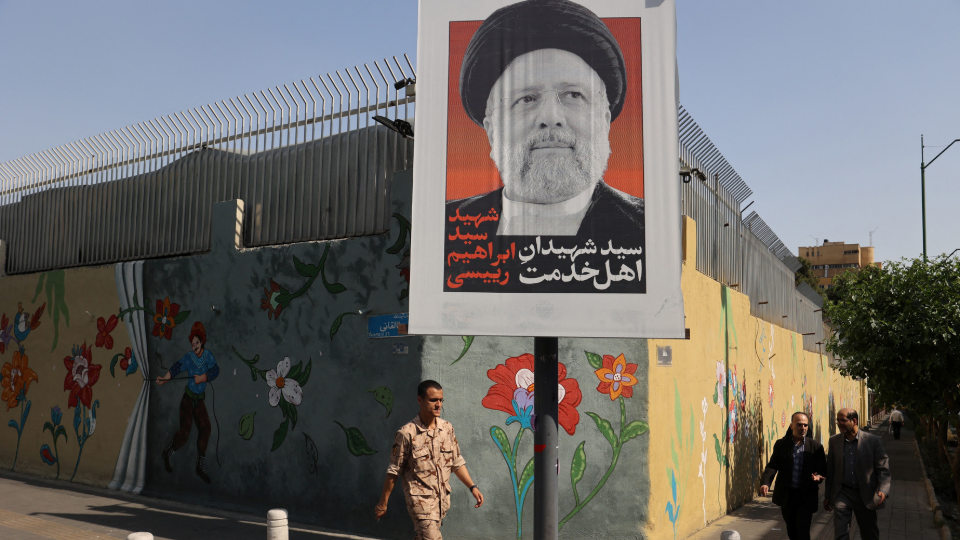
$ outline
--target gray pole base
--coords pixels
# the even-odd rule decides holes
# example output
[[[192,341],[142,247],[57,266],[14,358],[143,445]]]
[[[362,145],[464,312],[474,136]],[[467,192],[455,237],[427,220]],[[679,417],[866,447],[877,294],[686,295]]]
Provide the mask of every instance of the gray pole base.
[[[558,534],[558,341],[556,337],[536,337],[534,347],[535,364],[534,369],[534,411],[535,417],[534,454],[534,540],[557,540]]]

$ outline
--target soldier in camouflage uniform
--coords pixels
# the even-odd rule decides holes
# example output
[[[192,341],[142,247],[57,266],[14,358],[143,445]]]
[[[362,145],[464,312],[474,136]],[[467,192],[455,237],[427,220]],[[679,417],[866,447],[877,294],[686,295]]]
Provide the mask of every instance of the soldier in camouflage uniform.
[[[415,524],[416,540],[442,540],[439,527],[450,506],[450,475],[451,471],[467,486],[477,501],[476,509],[483,505],[483,495],[473,482],[465,465],[452,424],[440,418],[443,399],[442,388],[438,382],[427,380],[418,386],[419,415],[397,432],[380,500],[375,509],[375,517],[379,519],[386,513],[388,500],[398,476],[402,479],[403,489],[408,511]]]

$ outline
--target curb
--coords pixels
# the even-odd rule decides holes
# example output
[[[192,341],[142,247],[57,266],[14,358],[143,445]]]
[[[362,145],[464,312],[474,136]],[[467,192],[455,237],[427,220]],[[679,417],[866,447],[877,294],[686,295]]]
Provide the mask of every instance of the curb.
[[[915,436],[913,438],[914,445],[920,462],[920,466],[924,483],[926,487],[928,496],[928,501],[933,511],[933,516],[934,522],[940,529],[940,536],[941,540],[952,540],[952,535],[949,528],[946,524],[938,501],[936,497],[935,491],[928,477],[923,460],[922,454]]]

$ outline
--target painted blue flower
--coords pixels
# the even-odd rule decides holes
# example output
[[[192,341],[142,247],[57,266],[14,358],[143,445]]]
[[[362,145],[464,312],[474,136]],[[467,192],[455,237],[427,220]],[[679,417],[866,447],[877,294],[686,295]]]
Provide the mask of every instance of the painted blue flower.
[[[532,429],[534,402],[534,392],[521,388],[517,388],[514,392],[514,397],[512,404],[515,414],[507,418],[506,425],[510,425],[515,422],[519,422],[522,428]]]
[[[59,406],[55,406],[51,408],[51,419],[54,426],[60,425],[62,418],[63,414]]]

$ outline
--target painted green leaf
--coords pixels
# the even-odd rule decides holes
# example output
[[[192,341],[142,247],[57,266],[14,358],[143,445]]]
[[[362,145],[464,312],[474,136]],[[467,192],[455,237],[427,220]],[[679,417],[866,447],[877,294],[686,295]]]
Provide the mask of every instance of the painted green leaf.
[[[469,350],[475,338],[474,336],[461,336],[464,343],[464,346],[460,355],[450,364],[452,365],[456,363],[462,359]]]
[[[715,404],[719,403],[718,402],[719,397],[717,388],[716,386],[714,387],[713,402]]]
[[[513,458],[512,451],[509,440],[501,427],[497,426],[492,426],[490,430],[493,439],[509,464],[513,464]]]
[[[18,423],[14,420],[13,421],[12,419],[8,421],[8,426],[14,428],[14,429],[19,431],[19,427]]]
[[[295,428],[296,426],[298,414],[296,406],[288,402],[282,397],[279,403],[282,411],[285,417],[291,421],[291,428]]]
[[[56,431],[54,435],[54,440],[55,442],[59,439],[57,438],[62,435],[66,442],[67,441],[68,441],[67,433],[64,426],[62,425],[58,425]]]
[[[32,302],[35,303],[40,294],[43,290],[43,286],[46,275],[46,273],[40,273],[37,286],[35,290],[35,295]]]
[[[649,427],[647,423],[638,420],[628,423],[623,429],[620,438],[622,444],[649,431]]]
[[[51,435],[55,437],[55,429],[52,423],[48,422],[45,422],[42,430],[45,431],[50,431]]]
[[[334,335],[337,334],[345,316],[350,315],[359,315],[359,313],[355,311],[352,311],[343,313],[337,316],[331,326],[330,333],[330,338],[333,339]]]
[[[301,261],[295,256],[293,256],[293,260],[295,267],[296,271],[301,275],[307,277],[311,277],[315,278],[319,272],[319,267],[315,265],[306,264]]]
[[[372,449],[366,442],[364,437],[358,428],[354,427],[347,428],[338,422],[334,421],[346,434],[348,451],[355,456],[372,455],[378,452]]]
[[[575,450],[571,464],[571,479],[572,487],[576,497],[576,486],[583,478],[587,463],[587,460],[584,449],[585,441],[582,441]],[[579,500],[578,495],[577,498]]]
[[[238,434],[245,440],[250,440],[254,434],[254,419],[256,412],[250,413],[240,416],[239,425]]]
[[[312,359],[310,359],[307,364],[294,380],[295,380],[299,383],[301,387],[305,386],[309,378],[312,368]]]
[[[535,462],[534,458],[530,458],[530,459],[525,466],[518,480],[518,491],[522,493],[524,492],[526,487],[531,483],[534,477],[534,466]]]
[[[392,411],[394,400],[393,394],[391,389],[385,386],[382,386],[366,392],[370,393],[374,393],[375,400],[386,408],[387,413],[385,417],[389,417]]]
[[[695,428],[694,430],[695,425],[692,404],[690,407],[690,428],[688,440],[688,448],[693,448],[693,443],[695,432]]]
[[[123,356],[123,354],[116,354],[112,359],[109,366],[110,370],[111,376],[115,377],[115,367],[118,362]]]
[[[189,310],[187,311],[180,311],[174,319],[176,324],[178,324],[178,325],[183,323],[188,319],[191,312]]]
[[[723,465],[723,456],[721,451],[720,442],[716,434],[712,434],[715,442],[715,449],[716,457],[718,464]]]
[[[399,296],[399,300],[402,300],[408,297],[409,293],[409,290],[407,289],[403,289],[400,294]]]
[[[297,381],[297,378],[300,374],[302,370],[302,362],[303,361],[299,362],[291,368],[286,377]]]
[[[617,446],[617,436],[610,422],[600,417],[597,414],[590,412],[585,413],[592,418],[600,431],[613,448]]]
[[[677,438],[679,446],[682,448],[682,409],[681,400],[677,384],[675,379],[675,418]]]
[[[672,444],[671,449],[671,456],[674,467],[677,470],[679,470],[679,462],[678,455],[676,451],[674,446]]]
[[[592,352],[584,351],[587,359],[590,364],[595,370],[603,368],[603,361],[602,356]]]
[[[308,463],[308,471],[315,474],[318,470],[319,452],[313,440],[304,432],[305,442],[305,447]]]
[[[405,245],[408,231],[410,230],[411,226],[410,222],[405,217],[398,213],[393,213],[392,217],[396,218],[398,220],[400,227],[400,231],[397,239],[394,245],[387,249],[386,248],[386,253],[391,254],[396,254],[400,252]]]
[[[284,420],[284,421],[275,432],[273,438],[273,442],[272,446],[271,451],[277,450],[284,441],[287,434],[289,424],[288,420]]]
[[[338,283],[329,283],[325,276],[325,265],[330,249],[330,244],[327,243],[323,254],[319,263],[319,274],[325,287],[330,294],[337,294],[346,290],[346,287]]]

